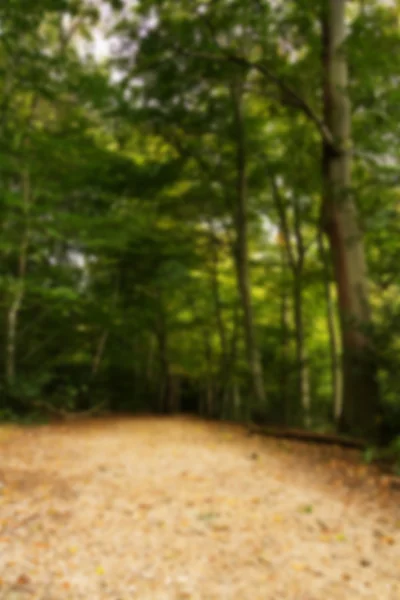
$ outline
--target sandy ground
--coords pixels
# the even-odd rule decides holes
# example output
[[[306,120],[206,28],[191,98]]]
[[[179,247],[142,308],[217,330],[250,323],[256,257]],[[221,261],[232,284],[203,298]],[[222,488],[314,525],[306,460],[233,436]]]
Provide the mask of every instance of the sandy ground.
[[[160,419],[145,418],[104,420],[0,431],[0,600],[40,599],[45,600],[198,600],[400,600],[400,492],[390,488],[387,481],[340,450],[249,436],[239,427],[182,418]]]

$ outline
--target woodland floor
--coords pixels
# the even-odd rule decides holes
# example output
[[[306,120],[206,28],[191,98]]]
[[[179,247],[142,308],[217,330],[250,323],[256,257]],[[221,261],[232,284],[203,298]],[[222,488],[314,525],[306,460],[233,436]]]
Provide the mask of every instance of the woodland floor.
[[[183,418],[144,418],[136,419],[110,419],[26,428],[0,428],[0,599],[5,600],[109,600],[336,600],[400,600],[400,492],[388,486],[388,480],[357,460],[357,454],[336,448],[249,436],[244,428]]]

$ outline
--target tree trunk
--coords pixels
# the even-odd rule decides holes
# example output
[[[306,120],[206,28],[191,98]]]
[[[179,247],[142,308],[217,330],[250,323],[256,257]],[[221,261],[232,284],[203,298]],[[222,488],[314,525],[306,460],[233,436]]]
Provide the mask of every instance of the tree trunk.
[[[303,308],[302,271],[296,269],[293,274],[294,278],[293,283],[294,318],[295,324],[296,356],[298,384],[297,388],[301,401],[301,413],[300,418],[306,427],[311,426],[311,420],[310,411],[311,405],[309,379],[309,370],[305,345]]]
[[[335,304],[331,294],[328,259],[324,244],[323,235],[321,231],[318,232],[318,241],[319,251],[323,268],[324,289],[327,313],[327,320],[329,341],[331,368],[332,404],[334,421],[339,424],[342,412],[343,403],[342,390],[342,371],[337,338],[335,322]]]
[[[309,368],[305,343],[305,332],[303,310],[303,275],[305,256],[305,250],[302,231],[302,219],[300,206],[297,197],[293,202],[293,236],[291,232],[285,202],[281,194],[276,180],[272,178],[272,190],[280,224],[279,238],[282,242],[283,250],[282,261],[283,267],[287,263],[291,271],[293,280],[293,298],[297,376],[297,384],[298,402],[295,406],[295,421],[299,420],[307,426],[311,425],[311,400],[309,378]]]
[[[220,341],[220,348],[223,358],[226,359],[227,353],[227,343],[225,327],[223,316],[223,309],[220,292],[219,275],[219,264],[218,241],[215,232],[211,223],[209,223],[210,231],[210,245],[211,265],[210,274],[211,286],[215,307],[216,322]]]
[[[101,335],[98,341],[97,345],[96,350],[93,357],[91,373],[91,381],[95,378],[99,370],[109,336],[109,330],[104,330]]]
[[[169,378],[169,393],[167,411],[170,414],[178,414],[181,410],[181,381],[179,375],[171,374]]]
[[[165,314],[162,306],[160,306],[159,318],[158,316],[156,335],[157,334],[159,356],[160,374],[159,388],[158,409],[161,414],[165,413],[167,409],[168,403],[169,389],[170,369],[168,357],[168,351],[167,328]]]
[[[240,421],[243,417],[242,410],[242,405],[243,407],[240,391],[240,387],[238,382],[234,380],[232,390],[233,410],[234,418]]]
[[[280,334],[281,338],[280,342],[281,352],[279,381],[280,395],[280,399],[282,410],[283,421],[285,425],[288,425],[290,421],[290,409],[288,383],[288,368],[289,346],[289,325],[288,318],[289,314],[288,305],[288,296],[286,288],[286,283],[284,279],[284,273],[286,265],[286,258],[284,249],[282,249],[282,272],[283,270],[281,297],[280,310]]]
[[[25,281],[27,266],[27,259],[30,233],[29,228],[29,215],[31,199],[30,179],[28,171],[24,171],[22,179],[23,215],[24,219],[22,236],[19,250],[17,274],[14,292],[7,315],[5,366],[5,375],[7,384],[11,385],[15,382],[16,376],[16,364],[17,342],[19,315],[25,293]]]
[[[375,357],[368,331],[371,322],[368,293],[367,271],[363,239],[358,220],[357,208],[350,191],[351,177],[351,107],[348,95],[348,73],[347,62],[343,46],[346,37],[345,18],[345,0],[327,0],[323,16],[323,65],[324,87],[324,118],[334,140],[332,144],[324,143],[323,154],[323,175],[324,187],[323,214],[324,224],[330,243],[339,302],[343,355],[343,378],[344,388],[341,430],[374,437],[376,430],[376,420],[379,404]]]
[[[232,316],[233,330],[229,342],[228,355],[227,353],[224,377],[221,387],[224,391],[222,398],[222,410],[223,414],[227,415],[234,410],[233,394],[232,393],[234,377],[236,371],[237,353],[237,347],[240,329],[240,308],[239,303],[235,303]]]
[[[224,399],[227,389],[228,371],[229,367],[228,362],[228,346],[226,330],[224,321],[223,308],[220,291],[219,274],[219,263],[218,240],[213,227],[212,222],[209,222],[210,234],[210,248],[211,262],[210,275],[211,289],[214,301],[216,322],[220,345],[220,371],[219,382],[217,382],[217,393],[222,404],[224,407]]]
[[[206,409],[208,417],[220,417],[220,405],[217,406],[215,401],[213,367],[213,356],[209,330],[205,327],[204,332],[204,348],[206,367],[207,370],[205,375],[206,381]]]
[[[156,369],[155,366],[156,340],[152,334],[148,338],[146,358],[145,372],[146,386],[146,394],[149,401],[154,398],[155,392]]]
[[[304,273],[305,251],[302,228],[302,220],[301,209],[297,195],[294,199],[294,232],[296,261],[293,267],[294,293],[295,329],[296,333],[296,350],[299,382],[298,386],[301,402],[301,419],[306,427],[310,427],[311,423],[311,404],[309,374],[309,368],[306,345],[306,339],[303,309],[303,279]]]
[[[236,232],[235,249],[235,261],[237,272],[238,288],[242,306],[247,360],[250,374],[256,409],[265,409],[266,399],[262,366],[256,341],[251,294],[251,289],[248,258],[248,225],[247,192],[246,160],[245,137],[243,111],[242,83],[238,85],[232,85],[231,90],[236,131],[237,159],[237,180],[236,189],[237,193],[234,219]]]
[[[103,359],[105,351],[110,335],[110,330],[105,327],[99,338],[94,354],[92,362],[92,366],[90,379],[94,380],[98,373],[100,368],[101,363]],[[117,278],[116,284],[111,303],[111,308],[113,309],[117,306],[119,291],[119,278]]]
[[[23,281],[19,281],[16,288],[13,299],[9,308],[7,316],[7,332],[5,368],[7,385],[11,385],[15,382],[16,374],[16,351],[17,341],[18,321],[19,313],[22,303],[25,291]]]

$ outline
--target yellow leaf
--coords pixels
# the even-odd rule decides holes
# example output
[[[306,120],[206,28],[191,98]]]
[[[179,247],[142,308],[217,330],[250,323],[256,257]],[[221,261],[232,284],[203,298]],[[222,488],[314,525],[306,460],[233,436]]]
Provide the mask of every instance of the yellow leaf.
[[[226,503],[230,505],[236,505],[237,503],[237,499],[234,497],[227,497],[225,500]],[[399,522],[399,526],[400,528],[400,524]]]
[[[261,561],[269,564],[270,562],[270,555],[266,550],[259,555],[259,560],[261,560]]]
[[[103,567],[101,565],[96,568],[96,574],[100,576],[103,575],[104,575],[105,571]]]
[[[226,532],[230,530],[230,526],[226,523],[213,523],[212,526],[213,530],[217,532]]]
[[[386,536],[385,535],[384,540],[388,545],[394,545],[395,543],[395,539],[391,536]]]
[[[342,533],[338,533],[336,537],[337,541],[343,542],[347,541],[347,540],[346,536]]]
[[[77,552],[77,548],[75,547],[71,547],[70,546],[69,551],[71,554],[75,554]]]
[[[49,545],[47,543],[43,542],[38,542],[36,543],[35,544],[36,548],[41,549],[45,549],[49,548]]]

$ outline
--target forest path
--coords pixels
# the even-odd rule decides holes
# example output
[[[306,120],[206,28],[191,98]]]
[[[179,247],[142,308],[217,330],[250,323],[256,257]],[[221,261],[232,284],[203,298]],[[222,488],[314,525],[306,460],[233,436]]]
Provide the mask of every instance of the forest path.
[[[103,420],[11,430],[9,437],[0,428],[0,593],[0,600],[40,599],[45,600],[212,600],[400,600],[400,494],[390,490],[371,469],[361,466],[342,450],[247,436],[244,428],[183,418],[140,418]]]

